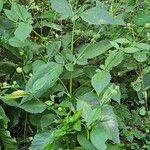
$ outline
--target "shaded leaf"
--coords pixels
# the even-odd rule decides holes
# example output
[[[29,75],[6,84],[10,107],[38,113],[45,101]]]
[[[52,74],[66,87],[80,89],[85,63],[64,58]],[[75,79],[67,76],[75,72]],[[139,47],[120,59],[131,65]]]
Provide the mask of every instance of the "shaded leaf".
[[[107,141],[108,137],[107,133],[103,127],[96,126],[98,127],[94,127],[91,132],[90,137],[91,140],[93,145],[99,150],[105,150],[107,148],[105,142]]]
[[[115,116],[113,109],[110,105],[105,105],[103,108],[103,110],[101,116],[101,120],[102,120],[104,121],[100,123],[100,127],[102,126],[106,131],[109,138],[111,140],[115,143],[119,143],[120,142],[119,135],[118,123],[116,118],[116,114]]]
[[[27,101],[31,100],[34,96],[39,98],[40,97],[51,87],[55,84],[59,77],[62,72],[63,68],[62,65],[56,63],[50,62],[49,63],[41,65],[41,67],[40,65],[37,71],[36,71],[28,82],[26,86],[26,90],[24,90],[28,93],[31,93],[31,95],[27,96],[22,99],[21,104],[22,104]],[[42,79],[43,81],[46,76],[46,82],[44,82],[45,84],[42,83],[42,87],[41,85],[39,89],[39,87],[35,87],[36,84],[40,82],[42,82]],[[34,91],[33,87],[37,89]]]
[[[95,145],[91,145],[93,144],[85,137],[86,136],[80,133],[77,135],[77,139],[79,143],[79,144],[87,150],[98,150],[93,146]]]
[[[71,17],[74,15],[73,12],[71,5],[66,1],[68,0],[56,0],[58,1],[54,0],[50,0],[52,7],[55,11],[61,15],[61,18],[66,19],[64,18]]]
[[[20,108],[21,108],[30,113],[34,113],[32,114],[38,113],[42,113],[47,107],[48,106],[44,103],[40,101],[34,100],[27,102],[20,106]]]
[[[27,23],[20,22],[14,34],[15,34],[16,38],[22,41],[24,41],[30,34],[32,30],[32,25],[31,25]]]
[[[82,19],[90,24],[98,25],[105,24],[123,25],[125,24],[123,20],[120,16],[114,17],[109,15],[108,11],[103,7],[101,7],[101,4],[97,3],[96,7],[91,8],[85,11],[81,14],[81,17]]]
[[[110,70],[114,67],[118,65],[122,62],[123,58],[123,53],[120,49],[120,51],[112,51],[107,58],[105,62],[105,68],[106,70]]]
[[[92,44],[85,44],[78,48],[79,50],[79,52],[77,56],[78,57],[80,58],[78,60],[77,63],[83,65],[87,64],[87,60],[93,58],[94,58],[102,54],[106,51],[112,47],[109,41],[105,40]]]
[[[94,88],[97,94],[97,95],[101,95],[100,94],[106,87],[110,82],[111,78],[111,76],[109,72],[104,70],[102,71],[100,71],[93,76],[91,81],[92,85]]]

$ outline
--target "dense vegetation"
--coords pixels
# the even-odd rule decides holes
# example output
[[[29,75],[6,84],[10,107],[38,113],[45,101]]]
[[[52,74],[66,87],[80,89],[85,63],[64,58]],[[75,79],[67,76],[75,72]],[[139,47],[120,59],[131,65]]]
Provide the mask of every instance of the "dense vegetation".
[[[120,150],[124,149],[143,150],[150,150],[150,63],[150,45],[148,44],[150,40],[150,5],[149,0],[54,0],[0,0],[0,145],[1,149],[10,150],[68,150]]]

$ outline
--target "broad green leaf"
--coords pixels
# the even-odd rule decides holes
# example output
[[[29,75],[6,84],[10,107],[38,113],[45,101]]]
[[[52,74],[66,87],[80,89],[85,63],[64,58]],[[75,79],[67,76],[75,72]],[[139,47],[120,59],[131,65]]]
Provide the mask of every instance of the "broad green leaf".
[[[17,146],[17,142],[15,138],[11,137],[10,132],[7,130],[0,128],[0,137],[2,142],[4,146],[4,149],[8,150],[9,149],[18,149]]]
[[[94,122],[95,121],[99,119],[100,117],[101,111],[101,107],[99,107],[92,109],[92,105],[86,101],[82,100],[78,100],[77,103],[77,109],[78,111],[82,111],[82,116],[84,119],[87,125],[88,126]]]
[[[13,37],[9,39],[9,44],[14,47],[21,48],[22,48],[29,45],[29,42],[25,40],[26,41],[21,41],[21,40],[15,37]]]
[[[0,0],[0,12],[3,8],[3,0]]]
[[[62,46],[65,48],[67,48],[71,42],[71,35],[69,31],[68,33],[65,33],[67,34],[63,36],[62,41]]]
[[[97,126],[93,128],[91,132],[90,137],[92,144],[99,150],[105,150],[107,148],[105,143],[107,140],[109,138],[107,133],[103,127],[102,127]]]
[[[34,82],[31,90],[33,94],[34,93],[35,93],[39,90],[43,88],[46,83],[48,78],[48,74],[45,75],[41,78],[36,81],[35,80],[35,84]]]
[[[38,133],[35,135],[30,147],[29,150],[45,150],[43,149],[44,145],[46,145],[48,141],[51,134],[51,132],[47,131],[46,132],[40,133]]]
[[[127,39],[125,38],[124,38],[119,38],[115,40],[114,41],[120,44],[127,44],[131,42]]]
[[[120,16],[115,16],[117,17],[110,16],[109,12],[103,7],[101,7],[101,6],[98,2],[96,6],[96,7],[91,8],[85,11],[81,14],[81,17],[82,19],[90,24],[98,25],[105,24],[123,25],[125,25],[124,21],[123,20]]]
[[[80,87],[80,90],[81,94],[79,93],[81,95],[78,96],[80,100],[82,100],[89,103],[89,104],[93,105],[97,105],[99,103],[99,99],[100,99],[97,95],[97,94],[90,90],[93,90],[90,88],[91,89],[87,89],[89,91],[86,91],[86,89],[84,90],[84,87],[83,89],[84,91],[83,92]]]
[[[87,121],[88,119],[87,123],[87,126],[91,125],[92,123],[100,118],[101,111],[101,107],[96,107],[98,108],[93,109],[89,115]]]
[[[18,21],[18,19],[22,20],[23,22],[27,22],[31,24],[32,22],[32,18],[31,13],[29,13],[25,7],[21,5],[14,2],[12,4],[11,10],[4,9],[4,11],[6,15],[11,21],[16,22]]]
[[[74,71],[74,65],[71,63],[69,63],[65,65],[66,69],[71,72]]]
[[[38,113],[42,113],[47,107],[48,106],[44,103],[40,101],[36,100],[31,100],[33,101],[29,101],[20,106],[19,107],[23,109],[27,112],[35,114]]]
[[[94,146],[85,136],[86,135],[81,134],[80,132],[77,136],[77,141],[78,139],[79,144],[87,150],[97,150]]]
[[[95,90],[97,94],[97,95],[101,95],[100,94],[106,87],[110,82],[111,78],[111,76],[109,72],[105,70],[101,71],[100,71],[93,76],[91,81],[92,85]]]
[[[124,52],[127,53],[134,53],[139,51],[141,50],[135,47],[128,47],[124,49]]]
[[[118,65],[122,62],[123,58],[123,53],[120,49],[120,51],[112,51],[107,58],[105,62],[105,68],[106,70],[110,70],[114,67]]]
[[[86,102],[87,101],[77,100],[77,109],[78,111],[82,111],[82,116],[86,122],[90,121],[88,120],[90,115],[92,111],[91,105]]]
[[[41,133],[36,134],[33,140],[29,149],[30,150],[53,150],[53,147],[52,149],[50,148],[57,139],[61,137],[65,134],[65,133],[66,132],[61,129],[57,129],[53,131],[50,131],[49,133],[49,131]]]
[[[45,144],[43,150],[49,150],[53,143],[60,138],[66,134],[66,131],[65,130],[60,128],[61,129],[57,129],[53,131],[52,132],[46,145]]]
[[[55,84],[59,77],[62,72],[63,68],[61,64],[53,63],[54,62],[50,62],[46,64],[44,64],[40,66],[39,67],[36,72],[34,72],[33,76],[31,78],[28,82],[26,86],[26,90],[24,90],[28,93],[31,93],[31,95],[27,96],[22,99],[21,104],[30,100],[34,97],[34,96],[38,98],[42,96],[47,90]],[[36,84],[40,82],[42,82],[42,79],[43,81],[46,76],[46,82],[44,82],[45,84],[42,83],[42,87],[41,85],[39,89],[39,87],[35,87]],[[36,89],[35,92],[33,88],[37,88]],[[34,91],[34,93],[32,92]]]
[[[58,1],[54,0],[50,0],[52,7],[56,12],[60,14],[62,19],[64,19],[68,17],[73,17],[74,14],[71,6],[68,2],[67,0],[56,0]]]
[[[119,49],[120,48],[117,42],[113,41],[110,41],[111,44],[114,48]]]
[[[25,40],[30,34],[32,30],[32,25],[31,25],[27,23],[20,22],[14,34],[15,34],[16,38],[17,38],[22,41],[26,41]]]
[[[134,53],[133,57],[139,62],[143,62],[147,60],[147,56],[145,52],[143,51],[139,52]]]
[[[150,21],[150,17],[149,13],[145,13],[147,12],[142,10],[140,12],[140,9],[137,13],[136,18],[135,16],[133,20],[136,25],[145,25],[145,23],[149,23]]]
[[[134,46],[140,49],[141,50],[146,50],[144,51],[149,50],[150,50],[150,44],[144,43],[138,43]]]
[[[32,22],[32,18],[31,13],[29,13],[25,7],[17,3],[13,2],[12,4],[11,11],[15,12],[16,14],[19,18],[21,20],[24,22],[27,22],[31,24]]]
[[[109,41],[105,40],[92,44],[91,43],[89,44],[85,44],[78,48],[79,49],[79,53],[77,55],[78,59],[77,63],[83,65],[87,64],[87,60],[93,58],[94,58],[102,54],[106,51],[110,49],[112,47]]]
[[[1,100],[5,103],[10,106],[19,107],[20,100],[18,99],[8,99],[4,97],[6,96],[0,96],[0,100]]]
[[[42,130],[43,129],[46,128],[51,125],[55,118],[55,115],[53,114],[46,114],[44,115],[43,115],[40,121],[41,125]]]
[[[9,18],[11,21],[16,22],[17,22],[19,18],[16,14],[15,11],[11,10],[4,9],[4,13],[6,14],[7,18]]]
[[[101,116],[101,120],[104,121],[100,123],[99,126],[104,128],[110,140],[111,140],[115,143],[119,143],[120,142],[119,135],[118,123],[116,118],[116,114],[115,116],[113,109],[110,105],[105,105],[103,108],[103,110]]]
[[[54,56],[58,53],[59,53],[59,51],[61,47],[61,42],[59,41],[54,41],[56,42],[49,43],[46,49],[48,57],[50,58]]]
[[[124,150],[123,146],[122,146],[118,144],[113,144],[107,143],[107,150]]]

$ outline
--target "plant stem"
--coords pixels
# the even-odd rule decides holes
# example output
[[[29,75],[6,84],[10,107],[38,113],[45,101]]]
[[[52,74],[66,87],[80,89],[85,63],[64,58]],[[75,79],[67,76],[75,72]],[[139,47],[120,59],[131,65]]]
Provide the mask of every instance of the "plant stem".
[[[74,50],[74,35],[75,25],[75,21],[73,21],[73,27],[72,31],[71,44],[71,53],[73,56]],[[69,91],[70,95],[70,99],[72,96],[73,82],[73,72],[71,72],[70,75],[70,93]],[[73,61],[72,62],[73,64]]]
[[[26,136],[27,124],[27,114],[26,112],[25,117],[24,130],[24,147],[25,145]]]

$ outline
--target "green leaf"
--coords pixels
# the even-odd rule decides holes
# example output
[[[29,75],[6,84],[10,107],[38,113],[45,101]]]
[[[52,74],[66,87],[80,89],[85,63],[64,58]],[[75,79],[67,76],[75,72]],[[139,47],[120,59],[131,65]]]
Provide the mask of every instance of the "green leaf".
[[[32,18],[31,13],[29,13],[25,7],[17,3],[13,2],[12,4],[11,11],[15,12],[16,14],[19,18],[21,20],[25,22],[27,22],[31,24],[32,22]]]
[[[95,145],[91,145],[93,144],[85,137],[86,136],[80,133],[77,135],[77,139],[79,143],[79,144],[87,150],[98,150],[93,146]]]
[[[97,126],[93,128],[91,132],[90,137],[92,144],[99,150],[105,150],[107,148],[105,142],[106,142],[108,138],[108,134],[107,133],[103,127],[101,127]]]
[[[120,51],[112,51],[107,58],[105,62],[105,68],[106,70],[110,70],[114,67],[118,65],[122,62],[123,58],[123,53],[120,49]]]
[[[56,0],[58,1],[54,0],[50,0],[52,7],[56,12],[60,14],[62,19],[64,19],[68,17],[73,17],[74,14],[71,6],[67,1],[68,0]]]
[[[124,52],[127,53],[134,53],[139,51],[141,50],[135,47],[128,47],[124,49]]]
[[[93,76],[91,81],[92,85],[94,88],[97,94],[97,95],[101,95],[100,94],[106,87],[110,82],[111,78],[111,76],[109,72],[104,70],[102,71],[100,71]]]
[[[16,14],[15,11],[11,10],[4,9],[4,13],[6,14],[7,18],[9,18],[11,21],[16,22],[17,22],[19,18]]]
[[[43,88],[46,83],[48,78],[48,74],[45,75],[41,78],[34,82],[31,90],[33,94],[34,93],[35,93],[39,90]]]
[[[6,115],[4,110],[0,105],[0,127],[2,127],[6,129],[7,127],[7,123],[8,125],[9,120]]]
[[[71,63],[69,63],[65,65],[66,69],[71,72],[74,71],[74,65]]]
[[[11,137],[10,132],[4,129],[1,129],[0,127],[0,137],[4,146],[4,149],[8,150],[9,149],[16,149],[14,150],[18,149],[17,146],[17,144],[16,139]]]
[[[114,17],[109,15],[109,12],[103,7],[101,7],[101,4],[97,3],[96,7],[91,8],[85,11],[81,14],[81,17],[82,19],[90,24],[98,25],[105,24],[123,25],[125,25],[124,21],[123,20],[120,16]]]
[[[98,108],[93,109],[89,115],[87,121],[88,119],[87,123],[87,126],[91,125],[92,123],[100,118],[101,111],[101,107],[96,107]]]
[[[36,114],[37,113],[42,113],[47,107],[48,106],[44,103],[40,101],[36,100],[32,100],[32,101],[27,102],[20,106],[19,107],[30,113]]]
[[[21,5],[14,2],[12,2],[12,5],[11,10],[4,9],[4,11],[6,15],[11,21],[16,22],[18,21],[18,19],[22,20],[23,22],[27,22],[31,24],[32,22],[32,18],[31,13],[29,13],[25,7]]]
[[[39,133],[38,133],[35,135],[30,147],[29,150],[44,150],[44,147],[47,143],[51,134],[49,131],[45,131],[47,132]]]
[[[30,150],[53,150],[53,148],[51,148],[51,147],[56,140],[61,137],[65,134],[65,133],[66,132],[61,129],[57,129],[55,130],[50,132],[48,131],[41,133],[36,134],[33,140],[29,149]]]
[[[61,42],[60,41],[57,41],[53,42],[48,45],[46,50],[47,52],[48,57],[50,58],[54,56],[58,53],[59,53],[59,51],[61,47]]]
[[[28,44],[28,41],[24,40],[26,41],[22,41],[15,37],[13,37],[9,39],[9,44],[14,47],[21,48],[26,47],[24,46],[28,46],[29,42]]]
[[[0,0],[0,12],[3,8],[3,0]]]
[[[90,115],[92,111],[91,105],[86,102],[87,101],[78,100],[77,103],[77,109],[78,111],[82,111],[82,116],[87,123],[89,121],[88,118]]]
[[[139,62],[143,62],[147,60],[147,56],[145,52],[143,50],[142,52],[138,52],[134,53],[133,57]]]
[[[15,34],[16,38],[20,39],[21,41],[25,41],[25,40],[30,34],[32,30],[32,25],[31,25],[27,23],[20,22],[14,34]]]
[[[137,13],[136,17],[134,17],[134,20],[133,20],[136,25],[145,25],[145,23],[149,23],[150,21],[150,17],[149,13],[145,13],[147,12],[142,10],[140,12],[140,9]]]
[[[24,90],[28,93],[31,93],[31,95],[27,96],[22,99],[21,104],[23,104],[23,103],[28,101],[32,99],[34,96],[38,98],[42,96],[47,90],[55,84],[63,70],[63,68],[61,64],[58,64],[53,62],[49,62],[49,63],[41,65],[39,67],[28,82],[26,86],[26,90]],[[41,83],[44,79],[45,78],[47,82],[44,81],[45,84],[42,83],[41,85],[38,84]],[[40,87],[35,87],[38,86],[39,85]],[[34,89],[35,88],[35,91]]]
[[[101,120],[104,121],[100,123],[100,127],[103,127],[105,130],[110,140],[111,140],[115,143],[119,143],[120,142],[119,135],[118,123],[116,118],[116,114],[115,116],[113,109],[110,105],[105,105],[103,108],[103,110],[101,116]]]
[[[21,98],[28,95],[25,91],[21,90],[18,90],[10,94],[3,96],[3,98],[8,100]]]
[[[141,50],[150,50],[150,44],[144,43],[138,43],[134,46],[140,49]]]
[[[115,40],[114,41],[120,44],[127,44],[131,42],[127,39],[125,38],[124,38],[119,38]]]
[[[87,60],[93,58],[94,58],[102,54],[106,51],[110,49],[112,47],[109,41],[105,40],[92,44],[91,43],[89,44],[85,44],[78,48],[79,50],[78,56],[77,54],[78,59],[77,63],[81,65],[83,65],[87,64]]]
[[[43,129],[46,128],[51,125],[55,118],[55,115],[53,114],[46,114],[44,115],[43,115],[40,121],[41,125],[42,130]]]

